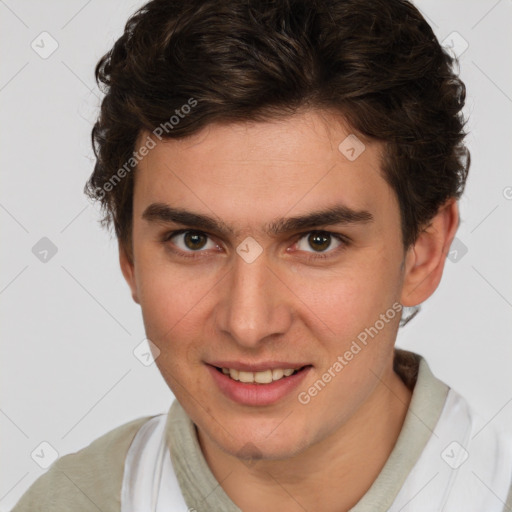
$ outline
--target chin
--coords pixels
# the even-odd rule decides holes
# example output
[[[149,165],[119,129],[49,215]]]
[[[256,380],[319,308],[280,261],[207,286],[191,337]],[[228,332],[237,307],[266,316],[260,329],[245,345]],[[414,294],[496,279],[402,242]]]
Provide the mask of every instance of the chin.
[[[262,430],[260,426],[251,433],[243,432],[233,432],[231,436],[227,438],[223,435],[220,439],[214,437],[214,442],[226,453],[243,461],[254,462],[260,460],[278,460],[287,459],[296,456],[306,449],[309,444],[303,433],[301,434],[298,430],[291,433],[288,424],[288,429],[284,428],[279,434],[275,431],[268,436],[268,432],[272,432],[272,429],[268,429],[265,434],[255,434],[256,430]]]

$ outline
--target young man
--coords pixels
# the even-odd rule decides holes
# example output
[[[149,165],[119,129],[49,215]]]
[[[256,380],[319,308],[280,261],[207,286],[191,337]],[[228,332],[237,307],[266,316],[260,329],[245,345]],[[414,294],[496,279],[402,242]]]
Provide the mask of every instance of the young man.
[[[168,414],[135,420],[108,433],[79,452],[61,457],[26,493],[13,510],[196,511],[454,511],[512,511],[512,438],[489,425],[477,432],[474,413],[465,400],[433,375],[422,356],[394,348],[403,308],[417,306],[433,294],[441,279],[447,252],[458,226],[457,200],[463,191],[470,160],[463,144],[464,87],[427,23],[410,3],[400,0],[225,0],[153,0],[130,18],[122,36],[97,66],[96,76],[107,92],[93,134],[97,162],[86,191],[100,200],[119,240],[120,264],[134,299],[141,307],[146,331],[159,370],[176,397]]]

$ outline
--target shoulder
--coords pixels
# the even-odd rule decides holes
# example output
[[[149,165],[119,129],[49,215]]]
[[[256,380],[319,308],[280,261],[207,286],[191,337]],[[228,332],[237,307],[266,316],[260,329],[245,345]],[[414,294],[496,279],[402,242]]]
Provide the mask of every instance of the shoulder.
[[[451,388],[439,424],[435,430],[441,443],[437,450],[444,462],[443,469],[448,472],[448,476],[450,491],[447,495],[447,510],[456,509],[455,503],[466,498],[468,506],[459,509],[471,509],[470,504],[479,510],[502,510],[501,506],[506,503],[512,505],[512,433],[501,424],[486,418],[465,398]]]
[[[56,512],[73,510],[75,512],[95,510],[106,512],[120,512],[120,492],[122,484],[125,457],[131,443],[141,426],[153,416],[146,416],[122,425],[99,437],[86,447],[76,452],[63,456],[53,463],[49,470],[35,481],[17,503],[12,512],[39,511],[49,511]]]

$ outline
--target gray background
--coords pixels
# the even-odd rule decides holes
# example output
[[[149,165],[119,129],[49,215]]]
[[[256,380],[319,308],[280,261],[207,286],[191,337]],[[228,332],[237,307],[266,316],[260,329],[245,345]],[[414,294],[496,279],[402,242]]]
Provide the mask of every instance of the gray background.
[[[93,166],[90,132],[101,97],[92,77],[95,64],[121,33],[127,17],[143,3],[117,0],[66,1],[0,0],[0,32],[1,176],[0,203],[1,243],[0,308],[2,331],[1,360],[0,457],[3,462],[0,477],[0,510],[8,510],[44,469],[54,450],[60,455],[78,450],[109,430],[134,418],[166,411],[173,397],[154,365],[145,366],[132,352],[145,339],[139,307],[133,303],[118,267],[115,239],[98,226],[98,211],[81,192]],[[510,68],[512,0],[422,0],[417,2],[441,41],[445,40],[459,52],[469,45],[460,58],[462,77],[468,88],[469,140],[473,161],[466,193],[460,203],[461,225],[439,289],[413,321],[401,331],[397,345],[424,354],[435,374],[465,396],[482,415],[482,426],[490,422],[512,428],[511,330],[512,326],[512,245],[510,234],[512,223],[512,174],[510,167],[512,92],[512,72]],[[59,47],[49,56],[43,54],[52,49],[55,40]],[[58,251],[52,256],[51,243]]]

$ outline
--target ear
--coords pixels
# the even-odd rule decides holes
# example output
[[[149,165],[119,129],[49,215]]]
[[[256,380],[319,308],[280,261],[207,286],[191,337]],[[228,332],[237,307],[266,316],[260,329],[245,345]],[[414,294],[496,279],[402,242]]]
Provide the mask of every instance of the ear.
[[[123,243],[119,241],[118,243],[119,253],[119,260],[122,273],[124,277],[130,288],[133,300],[137,303],[140,304],[137,293],[137,289],[134,266],[132,255],[128,255],[126,248]]]
[[[441,279],[447,255],[459,224],[459,214],[456,199],[450,199],[441,207],[436,215],[420,233],[415,243],[406,251],[404,279],[402,290],[401,303],[405,306],[415,306],[421,303],[431,296],[438,286]]]

